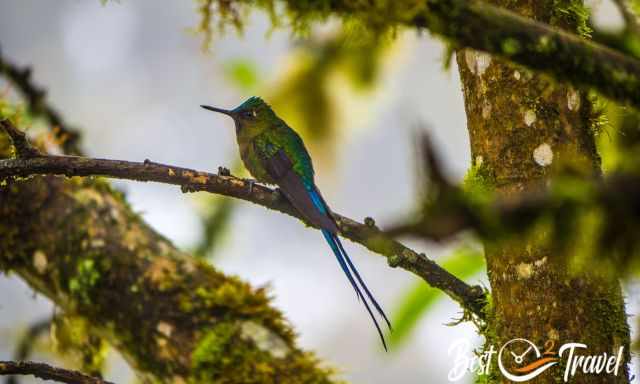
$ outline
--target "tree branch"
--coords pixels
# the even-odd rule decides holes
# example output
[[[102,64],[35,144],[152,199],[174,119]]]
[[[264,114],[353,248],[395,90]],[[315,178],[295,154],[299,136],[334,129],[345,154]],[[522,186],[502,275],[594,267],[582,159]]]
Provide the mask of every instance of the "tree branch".
[[[79,144],[80,138],[79,132],[69,126],[64,120],[59,112],[47,103],[46,98],[46,91],[33,83],[31,77],[31,68],[27,67],[22,68],[8,61],[2,54],[2,50],[0,48],[0,74],[3,74],[25,98],[29,113],[41,116],[51,125],[51,129],[65,154],[82,155],[82,151]]]
[[[377,7],[369,2],[358,2],[343,0],[334,0],[330,2],[281,0],[287,9],[287,13],[294,22],[300,19],[309,20],[309,15],[316,15],[318,20],[325,20],[328,15],[359,18],[368,22],[380,22],[387,26],[403,25],[418,28],[425,28],[436,34],[449,39],[458,48],[472,48],[504,58],[532,69],[550,74],[558,80],[569,82],[577,86],[592,87],[611,99],[640,107],[640,61],[604,45],[589,41],[579,36],[521,16],[483,1],[471,0],[426,0],[422,6],[412,4],[409,8],[401,1],[385,3]],[[385,15],[381,22],[380,13]],[[373,24],[372,29],[381,26]],[[235,0],[240,5],[243,0]]]
[[[468,47],[494,54],[530,68],[548,73],[561,81],[567,81],[577,86],[592,87],[611,99],[632,104],[636,107],[640,107],[640,61],[610,48],[575,35],[519,16],[509,11],[482,2],[462,0],[430,0],[428,10],[413,19],[415,26],[423,26],[456,42],[460,47]]]
[[[0,375],[32,375],[44,380],[51,380],[69,384],[113,384],[113,383],[94,377],[86,375],[78,371],[70,370],[51,366],[47,364],[28,361],[21,361],[17,362],[11,361],[0,361]]]
[[[102,176],[139,181],[150,181],[181,186],[183,192],[205,191],[245,200],[295,217],[303,221],[302,217],[278,191],[261,185],[255,185],[250,189],[248,181],[228,175],[207,173],[190,169],[155,163],[147,160],[143,163],[126,161],[66,156],[44,156],[30,159],[0,159],[0,179],[15,176],[24,177],[40,174],[75,176]],[[416,252],[385,235],[370,221],[365,225],[336,213],[335,217],[343,236],[366,247],[370,250],[387,257],[391,266],[399,266],[418,275],[433,287],[440,289],[480,318],[484,317],[482,310],[484,295],[480,287],[470,286],[449,273],[424,255]]]
[[[266,288],[255,289],[236,277],[224,275],[208,264],[176,249],[168,240],[152,230],[127,204],[121,195],[101,179],[67,179],[55,176],[36,176],[28,178],[8,178],[0,184],[0,270],[11,270],[36,290],[49,298],[65,312],[87,319],[94,332],[119,350],[143,382],[165,383],[212,382],[225,384],[275,382],[286,384],[309,382],[326,384],[336,382],[333,370],[297,346],[294,333],[282,314],[271,306]]]
[[[409,220],[384,231],[391,236],[411,235],[434,241],[444,241],[464,231],[472,231],[487,240],[495,241],[508,236],[525,233],[540,219],[545,217],[553,219],[549,222],[558,226],[557,231],[561,234],[567,236],[562,225],[597,206],[601,208],[605,225],[601,228],[603,233],[597,245],[602,247],[602,254],[617,247],[623,250],[622,255],[635,248],[618,247],[636,243],[637,235],[634,231],[620,229],[620,223],[625,223],[623,228],[632,228],[640,222],[640,201],[637,197],[640,193],[640,177],[632,173],[613,173],[604,178],[595,177],[591,179],[562,175],[555,179],[548,189],[536,190],[525,192],[507,199],[498,197],[485,205],[481,206],[464,198],[464,193],[458,186],[452,186],[445,192],[447,196],[442,195],[432,200],[425,202],[417,220]],[[583,194],[572,194],[565,191],[579,189]],[[618,259],[619,267],[624,264]],[[433,213],[431,207],[437,207]],[[457,197],[449,199],[452,195]]]
[[[640,31],[640,29],[636,15],[629,9],[629,5],[627,0],[612,0],[618,9],[623,18],[625,22],[625,28],[633,33],[638,34]]]
[[[0,120],[0,127],[4,129],[7,133],[11,139],[17,155],[20,158],[27,158],[40,156],[41,154],[38,150],[31,145],[28,140],[25,133],[16,128],[13,124],[6,120]]]

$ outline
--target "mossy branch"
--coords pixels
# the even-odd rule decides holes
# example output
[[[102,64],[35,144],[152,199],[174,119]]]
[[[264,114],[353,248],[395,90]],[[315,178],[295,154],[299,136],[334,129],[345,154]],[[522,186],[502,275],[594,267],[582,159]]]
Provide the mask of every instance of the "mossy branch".
[[[614,100],[640,107],[640,61],[613,49],[551,26],[522,17],[512,12],[478,1],[456,0],[431,0],[426,10],[412,19],[414,25],[425,27],[452,40],[460,47],[467,47],[497,55],[532,69],[547,73],[559,80],[568,82],[578,86],[594,88],[604,95]]]
[[[243,0],[234,0],[235,5],[248,7],[261,6],[269,13],[277,3],[284,5],[289,18],[294,25],[326,20],[329,16],[337,16],[349,20],[358,20],[370,27],[373,31],[403,26],[428,30],[449,40],[455,48],[472,48],[505,58],[529,68],[549,74],[559,80],[579,86],[593,88],[611,99],[640,107],[640,61],[619,51],[576,35],[518,15],[484,1],[470,0],[428,0],[418,4],[412,1],[357,2],[348,0],[316,1],[276,0],[262,2],[257,4]]]
[[[48,297],[64,312],[86,318],[96,333],[120,351],[144,382],[165,383],[215,382],[220,383],[336,383],[331,369],[325,367],[311,354],[298,349],[293,332],[281,313],[272,307],[265,289],[255,289],[234,277],[225,276],[206,263],[177,250],[169,241],[149,228],[127,205],[120,195],[101,180],[37,176],[26,179],[5,179],[0,185],[0,269],[13,271],[35,289]]]
[[[276,189],[260,185],[250,186],[249,182],[231,175],[226,172],[215,174],[190,169],[155,163],[150,161],[138,162],[65,156],[42,156],[35,158],[0,160],[0,179],[15,176],[24,177],[41,174],[73,176],[102,176],[139,181],[150,181],[181,186],[183,192],[204,191],[241,199],[305,220]],[[432,286],[441,290],[458,302],[466,309],[482,318],[482,304],[484,296],[482,289],[468,285],[440,267],[424,255],[416,252],[387,236],[375,226],[372,220],[364,224],[335,213],[336,220],[344,237],[361,244],[370,250],[388,258],[390,266],[397,266],[412,272],[419,276]]]

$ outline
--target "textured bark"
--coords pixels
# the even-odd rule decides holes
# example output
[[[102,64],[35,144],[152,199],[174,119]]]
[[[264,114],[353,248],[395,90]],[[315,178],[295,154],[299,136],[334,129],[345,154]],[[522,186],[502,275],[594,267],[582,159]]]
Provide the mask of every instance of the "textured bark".
[[[35,289],[48,297],[65,312],[87,318],[96,331],[120,351],[145,382],[182,383],[193,382],[240,383],[333,383],[331,370],[321,367],[315,357],[296,348],[294,334],[280,312],[270,306],[267,294],[263,289],[254,289],[237,278],[225,276],[207,264],[176,249],[169,241],[153,231],[129,208],[123,198],[103,181],[55,176],[37,177],[19,180],[9,179],[0,185],[0,269],[16,273]],[[6,136],[0,136],[0,147],[7,148]]]
[[[558,164],[571,164],[582,172],[593,174],[601,171],[590,122],[591,105],[583,93],[488,55],[467,49],[456,52],[463,88],[474,167],[481,167],[492,176],[498,194],[506,198],[522,191],[543,188]],[[551,339],[556,353],[559,346],[568,342],[581,342],[588,345],[588,354],[613,353],[620,346],[625,346],[625,361],[629,361],[629,332],[619,283],[604,273],[590,271],[570,272],[566,254],[556,254],[557,250],[549,246],[549,234],[542,229],[526,237],[486,245],[487,266],[492,292],[492,305],[489,309],[489,326],[486,332],[487,343],[499,346],[514,338],[527,338],[541,347]],[[545,22],[553,20],[554,7],[568,6],[569,1],[519,1],[497,1],[521,14]],[[627,383],[626,369],[617,376],[577,375],[572,382],[589,383]],[[565,368],[557,365],[535,379],[535,383],[554,383],[560,381]],[[496,382],[511,382],[496,374],[491,379]],[[560,27],[570,28],[569,24]]]

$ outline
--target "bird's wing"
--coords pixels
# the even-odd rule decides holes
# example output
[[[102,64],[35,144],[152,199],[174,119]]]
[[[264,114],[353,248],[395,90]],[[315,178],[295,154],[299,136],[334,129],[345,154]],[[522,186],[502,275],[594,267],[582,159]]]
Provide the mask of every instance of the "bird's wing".
[[[277,183],[283,193],[295,208],[312,223],[335,234],[338,230],[336,225],[327,209],[322,210],[318,208],[314,201],[314,197],[320,195],[312,182],[307,185],[299,174],[294,171],[293,163],[281,147],[271,155],[264,156],[265,168],[267,172]]]
[[[386,350],[387,346],[381,329],[365,297],[356,281],[361,285],[370,301],[391,329],[391,325],[386,315],[364,282],[342,245],[337,235],[338,231],[337,225],[333,219],[329,208],[314,183],[313,179],[305,181],[302,176],[295,171],[293,163],[283,148],[276,147],[271,142],[265,146],[265,152],[256,148],[257,153],[262,153],[266,171],[277,183],[282,191],[295,208],[312,223],[321,228],[324,235],[345,274],[356,292],[357,296],[361,299],[375,326]]]

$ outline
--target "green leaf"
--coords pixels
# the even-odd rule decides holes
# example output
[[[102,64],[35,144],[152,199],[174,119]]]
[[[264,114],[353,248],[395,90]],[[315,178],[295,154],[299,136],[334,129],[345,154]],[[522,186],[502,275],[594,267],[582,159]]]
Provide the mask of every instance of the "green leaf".
[[[404,294],[404,297],[395,311],[392,316],[394,330],[389,336],[391,347],[395,349],[402,345],[418,324],[420,319],[432,308],[437,301],[445,296],[440,290],[431,287],[423,281],[420,280]],[[473,276],[484,269],[485,265],[483,250],[466,245],[457,249],[451,254],[444,258],[440,264],[442,267],[461,279],[469,278]]]

